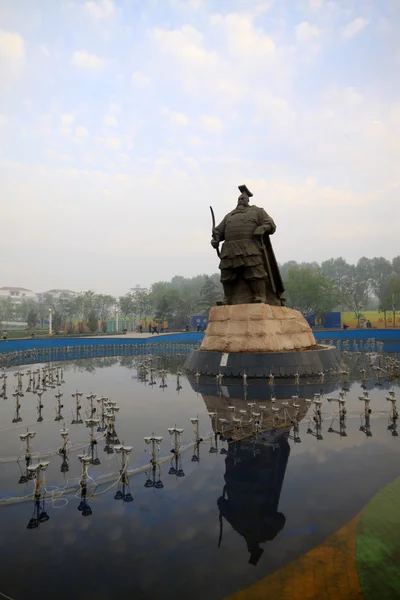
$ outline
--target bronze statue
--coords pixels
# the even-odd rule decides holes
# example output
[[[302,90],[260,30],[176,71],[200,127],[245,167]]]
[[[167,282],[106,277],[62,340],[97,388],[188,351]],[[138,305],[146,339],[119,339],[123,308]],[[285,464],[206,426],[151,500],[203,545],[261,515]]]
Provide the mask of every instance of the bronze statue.
[[[263,208],[249,204],[249,199],[253,195],[244,184],[238,187],[241,193],[238,199],[237,207],[225,216],[221,223],[216,228],[212,208],[213,224],[213,230],[211,244],[216,250],[220,259],[221,281],[224,291],[224,299],[222,303],[226,305],[252,303],[262,303],[281,306],[286,301],[283,297],[284,287],[269,237],[275,232],[276,228],[274,221]],[[218,244],[224,242],[220,253]]]

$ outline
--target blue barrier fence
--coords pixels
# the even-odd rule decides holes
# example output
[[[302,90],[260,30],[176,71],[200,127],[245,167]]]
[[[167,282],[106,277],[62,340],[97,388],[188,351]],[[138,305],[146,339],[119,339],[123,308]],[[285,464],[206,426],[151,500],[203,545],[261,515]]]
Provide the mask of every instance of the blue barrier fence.
[[[86,345],[105,345],[124,344],[128,345],[133,344],[153,344],[158,343],[162,344],[173,343],[194,343],[201,342],[204,336],[204,332],[183,332],[163,335],[147,337],[128,337],[124,336],[118,337],[97,338],[93,337],[83,338],[69,338],[25,339],[7,340],[9,341],[0,340],[0,353],[18,351],[28,349],[34,349],[63,347],[68,346],[72,347]],[[353,330],[350,329],[346,330],[317,330],[313,332],[316,340],[365,340],[373,338],[380,341],[396,343],[394,342],[400,342],[400,330],[376,329],[367,329]]]
[[[317,340],[325,339],[326,340],[362,340],[375,339],[381,341],[400,341],[400,329],[349,329],[345,330],[341,329],[342,330],[317,330],[313,331],[314,335]]]
[[[52,348],[69,346],[72,347],[86,345],[99,345],[110,346],[116,344],[123,344],[128,345],[132,344],[177,343],[195,343],[203,339],[204,333],[189,332],[187,333],[180,333],[148,337],[146,338],[138,336],[134,338],[125,336],[117,337],[97,338],[93,337],[71,338],[67,337],[61,338],[33,339],[0,340],[0,353],[5,352],[10,352],[31,349]]]

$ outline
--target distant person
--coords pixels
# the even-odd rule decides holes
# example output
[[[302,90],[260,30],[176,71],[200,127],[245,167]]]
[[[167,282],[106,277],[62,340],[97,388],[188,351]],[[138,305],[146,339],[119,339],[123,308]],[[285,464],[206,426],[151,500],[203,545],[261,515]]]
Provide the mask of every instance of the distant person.
[[[152,333],[152,325],[150,322],[148,327],[149,333]],[[154,334],[154,331],[153,332]]]
[[[372,326],[372,325],[369,319],[367,321],[367,328],[371,328]]]
[[[7,338],[7,333],[6,330],[3,334],[3,340],[5,340],[6,342]]]
[[[159,334],[158,327],[157,323],[156,325],[152,327],[152,335],[156,333],[157,334]]]
[[[164,333],[164,327],[162,324],[160,329],[161,333]]]
[[[139,333],[142,334],[143,332],[143,328],[142,324],[140,324],[139,329]]]
[[[349,327],[349,325],[345,323],[343,323],[343,329],[347,330]]]
[[[185,330],[187,333],[189,330],[189,325],[186,325]]]
[[[200,332],[201,331],[201,327],[199,323],[197,326],[197,332]]]

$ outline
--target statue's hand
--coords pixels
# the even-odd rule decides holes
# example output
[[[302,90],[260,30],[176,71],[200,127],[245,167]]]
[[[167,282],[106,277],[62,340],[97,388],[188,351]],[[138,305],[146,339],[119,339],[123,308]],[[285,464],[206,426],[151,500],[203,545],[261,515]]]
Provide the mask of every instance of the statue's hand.
[[[253,235],[257,238],[261,238],[266,232],[267,234],[271,233],[272,229],[269,225],[260,225],[255,229]]]
[[[212,247],[216,249],[217,247],[218,249],[219,243],[219,242],[213,238],[211,241],[211,243]]]

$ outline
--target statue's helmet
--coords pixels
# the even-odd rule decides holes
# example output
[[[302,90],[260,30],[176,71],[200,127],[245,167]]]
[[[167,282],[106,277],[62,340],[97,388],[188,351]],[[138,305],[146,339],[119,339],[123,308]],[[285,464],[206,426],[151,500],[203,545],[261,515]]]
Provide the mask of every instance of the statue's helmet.
[[[247,186],[243,184],[244,185],[239,185],[238,188],[241,193],[242,194],[246,195],[249,198],[253,196],[253,195],[247,187]]]

